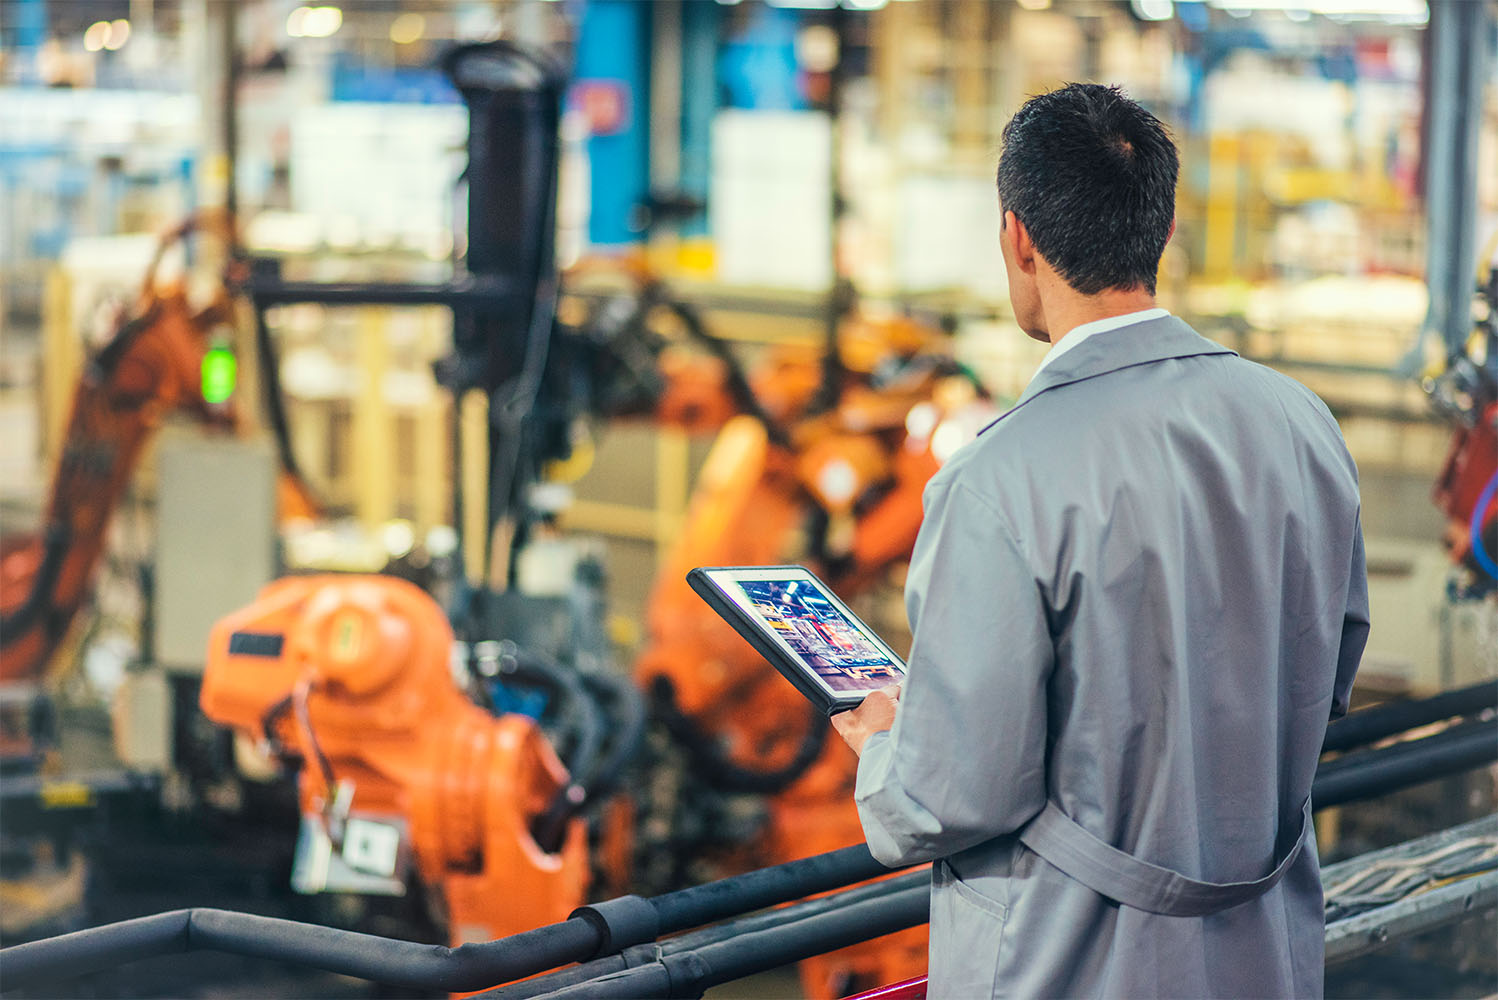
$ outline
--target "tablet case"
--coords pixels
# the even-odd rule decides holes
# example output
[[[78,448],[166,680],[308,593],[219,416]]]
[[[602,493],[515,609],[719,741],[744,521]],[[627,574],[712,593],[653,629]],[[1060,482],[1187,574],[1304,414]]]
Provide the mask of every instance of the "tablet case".
[[[805,667],[771,641],[752,617],[723,593],[706,574],[713,571],[742,569],[746,567],[698,567],[689,572],[686,579],[692,589],[807,698],[828,716],[857,707],[868,692],[854,692],[841,696],[830,695],[805,676]],[[767,566],[754,569],[781,569],[809,572],[802,566]],[[821,580],[810,574],[820,588],[828,593],[832,593]],[[849,612],[854,621],[867,631],[867,626]]]

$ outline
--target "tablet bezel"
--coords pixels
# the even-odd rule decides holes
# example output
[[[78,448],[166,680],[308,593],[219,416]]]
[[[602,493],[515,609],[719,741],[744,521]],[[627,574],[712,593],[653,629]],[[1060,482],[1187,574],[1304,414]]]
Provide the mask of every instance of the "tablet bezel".
[[[889,682],[874,687],[849,691],[836,691],[748,606],[749,598],[737,584],[743,581],[808,582],[867,640],[886,656],[903,680],[907,667],[902,658],[840,599],[837,594],[806,567],[797,565],[698,567],[689,573],[687,579],[692,588],[808,698],[829,715],[855,707],[870,693]]]

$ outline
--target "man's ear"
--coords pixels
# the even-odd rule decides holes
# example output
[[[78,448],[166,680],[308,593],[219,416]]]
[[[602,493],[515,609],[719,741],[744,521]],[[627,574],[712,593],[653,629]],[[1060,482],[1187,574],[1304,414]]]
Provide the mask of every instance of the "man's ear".
[[[1011,210],[1003,213],[1003,224],[1001,228],[1001,238],[1007,245],[1015,265],[1024,273],[1034,275],[1036,267],[1036,252],[1026,227]]]
[[[1167,237],[1167,245],[1173,237],[1174,233],[1176,230],[1176,218],[1173,217]]]

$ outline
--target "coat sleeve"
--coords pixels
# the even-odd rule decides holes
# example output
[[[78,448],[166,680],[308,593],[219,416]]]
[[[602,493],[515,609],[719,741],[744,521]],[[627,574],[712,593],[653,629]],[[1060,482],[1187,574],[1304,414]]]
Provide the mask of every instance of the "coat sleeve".
[[[998,511],[972,489],[935,480],[928,495],[925,516],[912,559],[905,594],[914,639],[894,728],[868,739],[858,766],[855,799],[870,850],[880,862],[893,866],[947,856],[1017,829],[1044,806],[1046,794],[1047,685],[1053,662],[1053,649],[1040,590],[1017,542]]]
[[[1353,547],[1346,609],[1344,613],[1330,716],[1333,720],[1346,715],[1349,707],[1351,691],[1359,664],[1369,636],[1370,622],[1369,603],[1364,544],[1359,514],[1354,530]]]

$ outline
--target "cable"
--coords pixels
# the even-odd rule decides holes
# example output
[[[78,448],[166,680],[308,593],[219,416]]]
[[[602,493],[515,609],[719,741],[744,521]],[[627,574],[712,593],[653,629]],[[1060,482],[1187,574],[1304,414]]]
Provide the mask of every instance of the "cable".
[[[261,303],[252,300],[255,323],[255,341],[263,387],[263,400],[282,468],[287,475],[293,478],[309,497],[313,495],[293,451],[285,402],[285,395],[280,376],[279,356]]]
[[[660,282],[652,282],[646,289],[644,294],[646,303],[656,300],[679,318],[691,338],[698,341],[716,358],[724,364],[726,385],[730,395],[741,411],[757,420],[765,429],[770,441],[782,447],[790,447],[790,436],[785,428],[768,414],[750,385],[742,364],[727,342],[710,332],[696,307],[690,303],[671,297]]]
[[[544,684],[563,697],[564,709],[574,720],[572,727],[577,733],[577,742],[564,761],[570,778],[531,824],[532,837],[548,853],[558,850],[565,835],[567,823],[591,798],[594,778],[600,772],[604,735],[603,713],[577,676],[566,667],[538,654],[512,648],[501,654],[500,674],[490,680],[498,681],[507,676]]]
[[[780,768],[762,771],[744,767],[728,757],[714,739],[676,705],[673,688],[668,678],[656,678],[651,693],[656,713],[668,731],[691,755],[692,765],[718,788],[731,792],[771,795],[779,793],[799,779],[820,756],[830,728],[828,716],[810,706],[807,729],[791,760]]]
[[[593,776],[589,796],[590,801],[597,803],[614,791],[623,775],[624,770],[635,757],[643,743],[648,717],[643,695],[637,687],[628,680],[602,675],[584,674],[582,678],[585,686],[611,700],[615,708],[613,720],[615,733],[609,754],[599,764]]]
[[[1498,582],[1498,562],[1485,549],[1482,537],[1482,530],[1487,510],[1490,506],[1498,489],[1498,470],[1495,470],[1475,504],[1470,525],[1470,542],[1472,554],[1480,567],[1494,580]]]
[[[328,837],[335,848],[342,847],[345,820],[352,801],[353,783],[338,781],[329,760],[320,746],[311,722],[308,700],[313,687],[311,680],[303,679],[294,688],[291,697],[294,716],[303,739],[316,761],[325,786],[322,816]]]

